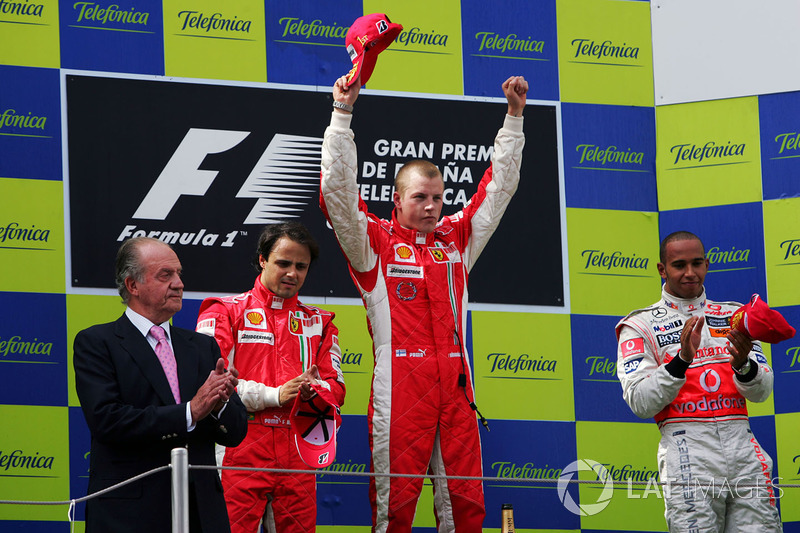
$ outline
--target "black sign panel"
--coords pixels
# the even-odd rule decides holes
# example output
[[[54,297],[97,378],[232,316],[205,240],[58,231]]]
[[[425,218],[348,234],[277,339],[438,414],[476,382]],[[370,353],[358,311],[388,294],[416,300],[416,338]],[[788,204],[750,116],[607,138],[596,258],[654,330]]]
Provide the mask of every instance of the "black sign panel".
[[[147,234],[172,243],[184,267],[186,291],[236,293],[249,289],[257,273],[251,266],[260,229],[266,224],[298,216],[316,236],[322,251],[301,292],[308,297],[357,297],[344,258],[318,207],[320,150],[323,132],[330,120],[331,100],[330,93],[70,75],[66,76],[72,275],[73,287],[113,288],[113,258],[123,239]],[[476,190],[506,108],[506,104],[362,95],[358,100],[353,122],[359,153],[361,193],[374,213],[385,218],[391,216],[391,188],[396,166],[415,157],[432,160],[445,174],[445,215],[458,211]],[[470,301],[483,303],[563,306],[563,288],[555,107],[529,105],[525,112],[526,143],[520,187],[496,232],[470,275]]]

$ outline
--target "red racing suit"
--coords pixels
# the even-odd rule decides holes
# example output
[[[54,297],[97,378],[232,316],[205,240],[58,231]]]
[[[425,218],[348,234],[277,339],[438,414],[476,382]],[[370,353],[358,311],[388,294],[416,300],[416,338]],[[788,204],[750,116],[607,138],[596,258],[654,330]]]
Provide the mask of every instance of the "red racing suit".
[[[471,404],[474,400],[469,359],[464,342],[468,299],[467,286],[468,275],[498,223],[518,185],[523,145],[522,118],[506,116],[505,124],[496,137],[491,167],[486,171],[474,196],[461,212],[443,218],[432,233],[426,234],[401,227],[395,218],[386,221],[370,214],[360,197],[356,174],[357,159],[349,115],[333,113],[330,127],[326,128],[322,153],[321,206],[347,258],[351,274],[367,309],[368,327],[373,340],[375,361],[368,417],[373,472],[425,475],[429,467],[434,473],[455,476],[482,476],[482,463],[478,425]],[[462,480],[434,481],[434,500],[439,531],[480,531],[485,514],[482,482]],[[410,531],[423,479],[375,477],[370,483],[374,531]]]
[[[687,485],[668,485],[664,490],[667,523],[670,531],[782,531],[772,479],[772,460],[759,444],[750,428],[746,400],[764,402],[772,392],[774,375],[757,340],[749,356],[751,368],[744,376],[735,374],[729,362],[730,355],[726,348],[731,316],[741,305],[735,302],[714,302],[706,300],[705,292],[695,299],[679,299],[662,290],[662,299],[649,307],[632,312],[617,324],[618,354],[617,373],[622,385],[624,399],[639,418],[654,417],[662,433],[658,451],[660,481]],[[692,362],[688,365],[679,357],[681,332],[687,320],[694,315],[703,316],[705,321],[700,345]],[[758,489],[745,485],[759,483]]]
[[[340,405],[344,402],[345,391],[337,329],[333,322],[334,314],[299,302],[296,295],[288,300],[272,294],[257,277],[252,291],[235,296],[207,299],[201,304],[196,331],[215,336],[227,366],[237,368],[240,374],[237,390],[250,415],[247,437],[238,447],[225,449],[223,466],[234,466],[293,469],[309,469],[302,461],[290,436],[289,417],[292,405],[279,406],[279,387],[316,363],[319,371],[318,383],[330,390]],[[316,476],[228,470],[222,470],[222,482],[233,533],[256,533],[263,516],[269,531],[314,531],[316,523]]]

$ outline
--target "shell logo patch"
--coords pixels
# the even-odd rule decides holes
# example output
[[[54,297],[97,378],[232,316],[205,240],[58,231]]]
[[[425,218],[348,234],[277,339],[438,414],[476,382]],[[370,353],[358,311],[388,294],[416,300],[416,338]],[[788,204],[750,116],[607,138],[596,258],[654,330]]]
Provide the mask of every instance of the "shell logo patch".
[[[400,262],[411,263],[415,263],[416,261],[414,250],[411,246],[403,243],[394,245],[394,253],[395,261]]]
[[[264,310],[260,308],[256,308],[254,309],[250,309],[245,311],[244,316],[244,326],[247,327],[262,329],[267,329],[267,327]]]
[[[263,322],[264,318],[260,313],[255,311],[250,311],[247,315],[248,320],[253,324],[255,325],[259,325]]]

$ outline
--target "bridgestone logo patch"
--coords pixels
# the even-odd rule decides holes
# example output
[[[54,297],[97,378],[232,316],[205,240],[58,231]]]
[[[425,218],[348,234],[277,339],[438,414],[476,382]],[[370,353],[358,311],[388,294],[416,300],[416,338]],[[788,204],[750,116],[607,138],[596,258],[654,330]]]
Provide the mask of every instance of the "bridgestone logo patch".
[[[423,267],[416,265],[405,265],[389,264],[387,267],[387,277],[392,277],[423,278]]]
[[[238,343],[264,343],[272,345],[274,344],[274,334],[270,332],[242,331],[238,331]]]

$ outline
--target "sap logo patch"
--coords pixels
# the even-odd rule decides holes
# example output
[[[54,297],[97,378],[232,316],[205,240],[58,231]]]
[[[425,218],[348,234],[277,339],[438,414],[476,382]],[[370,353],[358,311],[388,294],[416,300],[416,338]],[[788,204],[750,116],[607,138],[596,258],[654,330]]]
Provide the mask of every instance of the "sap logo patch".
[[[676,344],[680,343],[680,339],[681,333],[678,331],[662,335],[657,335],[656,337],[659,347],[663,347],[672,344]]]
[[[623,342],[620,346],[621,352],[624,359],[630,356],[644,353],[644,338],[635,338]]]
[[[208,318],[210,319],[205,319],[197,323],[196,332],[210,336],[214,337],[215,327],[215,318]]]
[[[244,326],[247,327],[261,329],[267,329],[267,325],[265,317],[265,311],[261,308],[247,309],[244,314]]]
[[[624,371],[627,375],[637,370],[640,364],[644,357],[639,357],[631,360],[624,361],[623,366]]]
[[[761,353],[756,353],[755,356],[757,363],[765,365],[768,365],[766,357]]]
[[[261,343],[274,345],[274,334],[270,332],[250,331],[244,330],[240,330],[238,333],[238,342],[243,344],[246,343]]]

